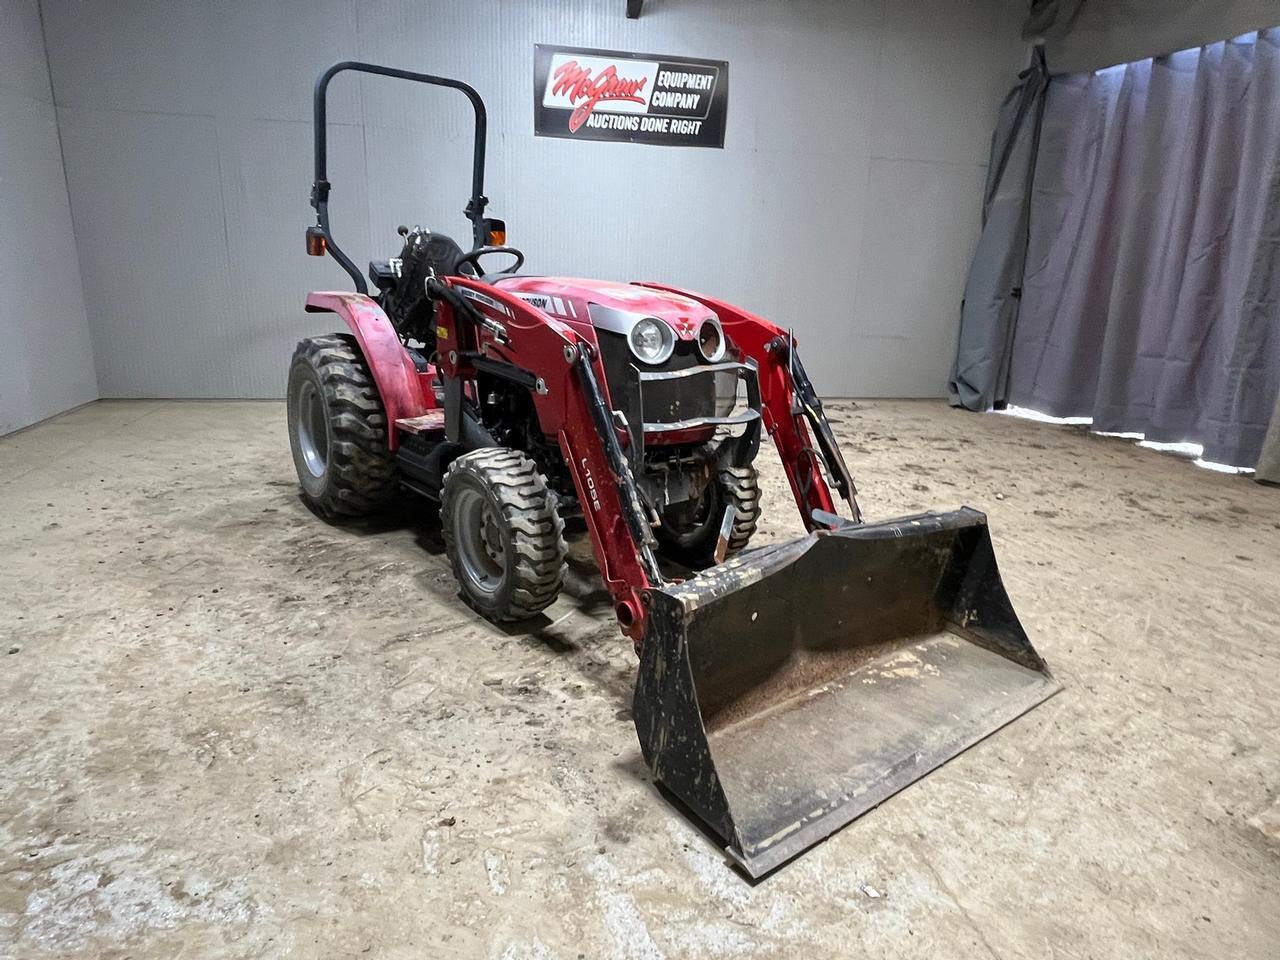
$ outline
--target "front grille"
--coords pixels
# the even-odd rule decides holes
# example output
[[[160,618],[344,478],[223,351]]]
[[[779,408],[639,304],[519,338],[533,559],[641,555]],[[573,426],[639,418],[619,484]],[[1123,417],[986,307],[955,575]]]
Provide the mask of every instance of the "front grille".
[[[602,330],[596,330],[612,403],[615,408],[630,410],[634,402],[633,393],[640,388],[632,366],[648,372],[683,370],[703,363],[695,343],[678,340],[672,355],[664,364],[654,366],[642,364],[634,357],[624,335]],[[714,416],[717,412],[716,395],[716,375],[686,377],[667,381],[649,381],[644,384],[642,392],[643,408],[641,412],[643,422],[661,424]]]

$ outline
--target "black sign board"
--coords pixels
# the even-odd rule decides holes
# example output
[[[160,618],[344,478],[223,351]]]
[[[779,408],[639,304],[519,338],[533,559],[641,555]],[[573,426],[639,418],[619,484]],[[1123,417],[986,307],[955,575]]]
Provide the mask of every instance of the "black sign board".
[[[728,62],[556,46],[539,44],[535,46],[534,71],[535,135],[573,139],[603,140],[679,146],[723,147],[728,89]]]

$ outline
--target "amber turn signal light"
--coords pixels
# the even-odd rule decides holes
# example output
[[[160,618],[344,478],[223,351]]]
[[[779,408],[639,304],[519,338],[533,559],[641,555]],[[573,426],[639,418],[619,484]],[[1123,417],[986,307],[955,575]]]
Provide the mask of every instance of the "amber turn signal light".
[[[505,221],[500,219],[492,218],[486,218],[485,223],[489,245],[494,246],[503,246],[506,242],[506,234]]]
[[[306,248],[308,256],[324,256],[327,251],[327,236],[321,227],[317,226],[312,226],[307,229],[306,234]]]

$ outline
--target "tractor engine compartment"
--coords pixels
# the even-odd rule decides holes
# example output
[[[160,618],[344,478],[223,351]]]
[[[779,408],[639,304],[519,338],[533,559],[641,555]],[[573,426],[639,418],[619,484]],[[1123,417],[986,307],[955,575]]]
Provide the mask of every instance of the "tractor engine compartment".
[[[609,402],[625,423],[625,448],[647,518],[655,529],[675,523],[718,523],[719,517],[709,517],[709,494],[724,467],[748,468],[758,445],[759,403],[735,369],[716,369],[738,354],[707,307],[679,295],[611,281],[529,276],[497,276],[491,283],[594,340],[599,350]],[[570,521],[583,513],[572,477],[555,438],[542,433],[530,391],[501,377],[481,372],[463,394],[464,425],[470,436],[452,443],[433,431],[403,433],[397,458],[408,485],[437,500],[450,462],[478,444],[521,450],[535,462],[556,495],[559,514]],[[449,237],[417,226],[398,230],[404,241],[399,257],[369,264],[369,277],[379,289],[378,300],[421,373],[430,371],[433,400],[442,407],[441,385],[436,370],[437,304],[426,291],[429,278],[456,274],[461,248]],[[659,324],[660,355],[646,362],[631,344],[635,328],[640,323]]]

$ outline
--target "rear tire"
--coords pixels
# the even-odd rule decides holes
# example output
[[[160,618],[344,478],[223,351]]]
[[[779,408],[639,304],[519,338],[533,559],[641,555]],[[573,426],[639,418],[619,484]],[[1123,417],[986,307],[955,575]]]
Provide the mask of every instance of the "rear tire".
[[[293,459],[305,499],[321,514],[327,518],[367,515],[383,507],[396,486],[395,462],[388,447],[386,415],[370,371],[354,339],[342,333],[302,340],[296,348],[290,368],[287,397],[288,427]]]
[[[735,518],[728,540],[727,557],[745,548],[755,531],[760,512],[760,495],[756,470],[749,465],[744,467],[724,467],[720,469],[715,483],[710,484],[696,505],[681,504],[664,511],[662,524],[656,530],[662,554],[695,569],[702,569],[713,564],[725,508],[730,505],[734,506]]]
[[[554,602],[562,587],[567,549],[563,534],[563,524],[555,505],[555,498],[535,464],[520,452],[506,448],[490,447],[472,451],[454,460],[446,473],[441,494],[441,523],[446,550],[465,601],[492,622],[526,620]]]

